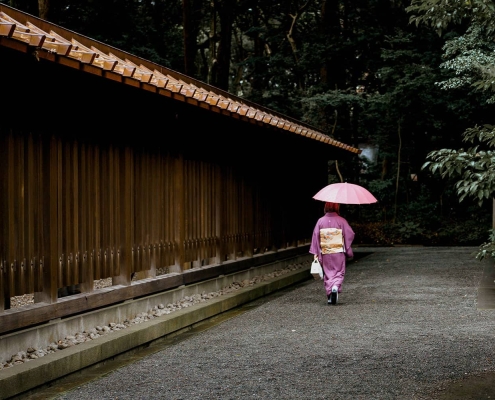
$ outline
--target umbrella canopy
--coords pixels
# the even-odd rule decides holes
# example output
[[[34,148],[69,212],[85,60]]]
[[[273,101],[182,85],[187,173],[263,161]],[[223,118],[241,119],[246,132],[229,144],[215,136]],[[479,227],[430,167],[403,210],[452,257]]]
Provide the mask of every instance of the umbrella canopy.
[[[335,183],[327,186],[320,190],[313,198],[321,201],[345,204],[370,204],[378,201],[368,190],[361,186],[355,184],[345,183]]]

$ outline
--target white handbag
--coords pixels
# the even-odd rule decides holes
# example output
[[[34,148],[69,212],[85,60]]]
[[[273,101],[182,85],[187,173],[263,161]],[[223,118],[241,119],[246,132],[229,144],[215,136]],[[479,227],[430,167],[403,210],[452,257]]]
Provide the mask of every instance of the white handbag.
[[[323,279],[323,271],[318,259],[314,259],[311,265],[311,269],[310,272],[315,279]]]

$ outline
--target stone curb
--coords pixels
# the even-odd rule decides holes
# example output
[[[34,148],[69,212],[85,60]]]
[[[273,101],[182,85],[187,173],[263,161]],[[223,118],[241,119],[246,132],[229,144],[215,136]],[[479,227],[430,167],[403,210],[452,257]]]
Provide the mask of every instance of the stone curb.
[[[141,324],[133,325],[121,331],[115,332],[91,341],[80,344],[26,363],[9,368],[0,371],[0,399],[4,400],[35,388],[85,368],[142,346],[234,308],[289,286],[311,279],[308,268],[299,269],[278,277],[236,291],[190,307],[179,310],[171,314],[161,316]]]

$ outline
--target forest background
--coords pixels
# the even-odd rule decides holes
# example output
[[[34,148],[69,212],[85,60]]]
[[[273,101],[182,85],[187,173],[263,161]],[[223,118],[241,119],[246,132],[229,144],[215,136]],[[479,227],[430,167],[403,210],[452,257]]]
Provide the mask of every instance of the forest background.
[[[479,259],[493,254],[495,240],[492,229],[493,185],[492,161],[493,127],[494,51],[493,28],[495,12],[493,1],[397,0],[13,0],[0,0],[13,7],[187,75],[314,126],[340,141],[364,149],[358,163],[329,160],[329,183],[345,181],[366,186],[380,201],[374,205],[344,206],[342,212],[356,231],[356,242],[372,245],[412,244],[435,245],[480,245]]]

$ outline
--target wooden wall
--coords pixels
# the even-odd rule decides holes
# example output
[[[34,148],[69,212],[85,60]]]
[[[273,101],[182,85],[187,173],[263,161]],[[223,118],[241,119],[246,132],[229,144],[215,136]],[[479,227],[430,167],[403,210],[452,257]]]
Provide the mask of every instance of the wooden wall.
[[[173,273],[255,257],[270,252],[307,245],[316,219],[321,213],[322,204],[311,198],[326,183],[328,159],[346,157],[345,152],[309,139],[239,120],[105,80],[100,77],[36,60],[31,54],[21,54],[0,47],[0,76],[2,80],[0,96],[0,319],[10,311],[12,296],[34,294],[35,303],[55,304],[59,301],[60,289],[76,285],[79,292],[92,293],[95,279],[112,278],[112,285],[128,287],[134,274],[142,278],[156,278],[158,270]],[[36,322],[36,318],[28,317],[25,324]]]

